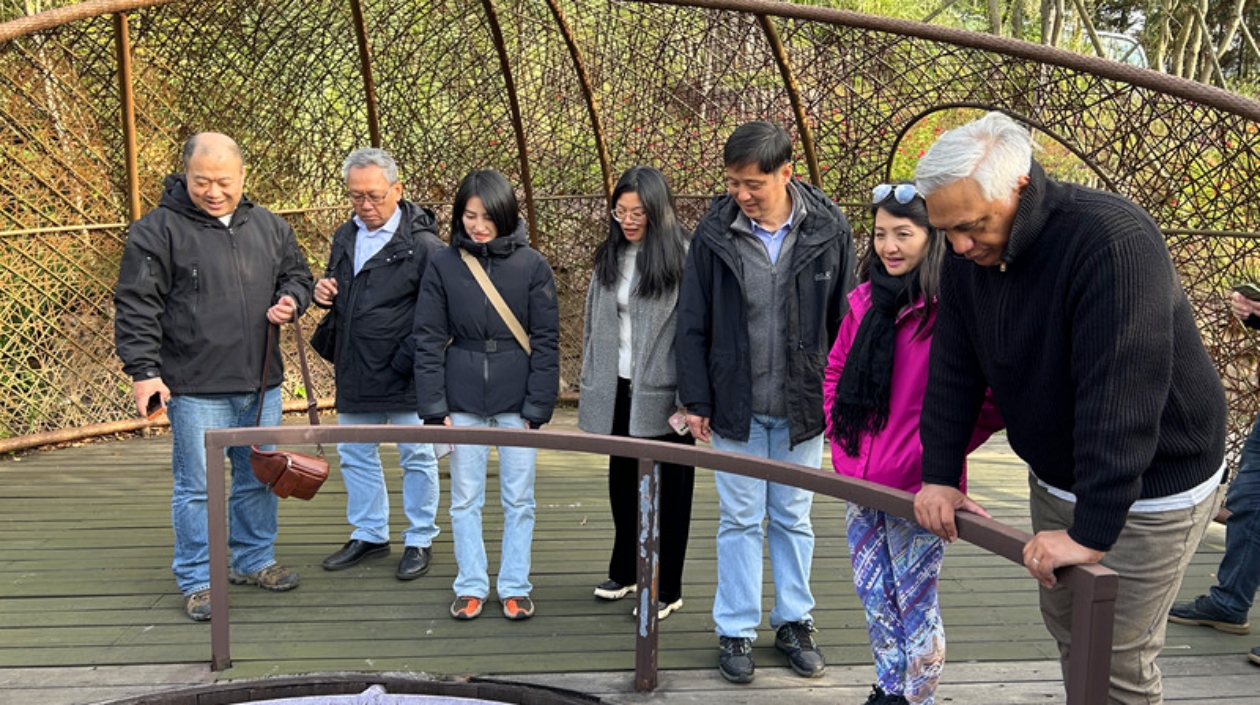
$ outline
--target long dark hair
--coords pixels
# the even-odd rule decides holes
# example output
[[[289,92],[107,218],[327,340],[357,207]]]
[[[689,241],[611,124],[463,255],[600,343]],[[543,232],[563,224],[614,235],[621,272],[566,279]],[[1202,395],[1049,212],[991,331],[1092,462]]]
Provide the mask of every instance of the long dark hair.
[[[883,201],[872,205],[870,209],[873,218],[881,210],[891,216],[905,218],[927,230],[929,242],[926,255],[917,268],[924,305],[922,309],[915,309],[920,320],[914,336],[931,334],[928,324],[936,305],[936,297],[940,289],[941,268],[949,246],[944,232],[931,226],[925,202],[922,196],[917,194],[906,204],[901,203],[890,193]],[[871,267],[879,259],[875,249],[875,230],[872,224],[867,250],[858,264],[856,272],[859,283],[869,281]]]
[[[616,184],[609,203],[610,209],[614,209],[622,194],[634,193],[639,196],[648,217],[639,253],[636,258],[636,268],[639,279],[634,294],[644,298],[659,298],[677,287],[681,280],[685,263],[687,235],[674,213],[672,193],[663,174],[655,168],[644,166],[635,166],[623,173]],[[629,244],[619,223],[610,217],[608,237],[595,250],[596,277],[600,285],[610,289],[616,286],[620,277],[619,262],[620,255]]]
[[[487,213],[496,228],[496,237],[505,237],[511,235],[516,228],[520,219],[520,213],[517,198],[510,184],[504,175],[494,170],[482,170],[469,173],[460,183],[454,199],[451,224],[453,245],[458,243],[461,237],[467,237],[463,223],[463,215],[469,201],[474,197],[480,198]]]

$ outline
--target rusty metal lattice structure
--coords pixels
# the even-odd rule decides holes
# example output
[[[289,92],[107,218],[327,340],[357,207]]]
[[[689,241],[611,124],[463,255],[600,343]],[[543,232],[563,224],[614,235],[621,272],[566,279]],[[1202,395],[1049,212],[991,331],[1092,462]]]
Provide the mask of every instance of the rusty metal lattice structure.
[[[235,136],[246,151],[249,197],[289,217],[315,271],[321,271],[331,231],[348,216],[339,179],[339,160],[354,147],[377,143],[397,155],[410,199],[435,205],[445,228],[454,187],[471,168],[495,167],[517,183],[535,244],[553,264],[561,296],[564,392],[576,388],[584,296],[595,244],[605,235],[606,194],[620,171],[638,162],[660,167],[671,178],[684,222],[694,224],[720,185],[721,141],[741,121],[766,118],[787,126],[800,144],[797,171],[837,199],[862,231],[863,201],[874,183],[910,174],[914,158],[936,133],[990,108],[1005,111],[1035,128],[1052,175],[1122,192],[1147,208],[1167,231],[1168,243],[1230,394],[1234,446],[1257,410],[1255,340],[1228,315],[1223,296],[1229,284],[1260,272],[1260,187],[1254,179],[1260,148],[1260,103],[1192,82],[1037,45],[915,23],[761,0],[273,0],[92,0],[0,23],[0,382],[0,445],[31,434],[112,421],[117,428],[133,415],[128,386],[112,353],[111,291],[127,223],[156,204],[163,175],[177,168],[179,144],[192,132],[215,129]],[[291,377],[289,395],[331,395],[330,370],[323,368],[313,391]]]

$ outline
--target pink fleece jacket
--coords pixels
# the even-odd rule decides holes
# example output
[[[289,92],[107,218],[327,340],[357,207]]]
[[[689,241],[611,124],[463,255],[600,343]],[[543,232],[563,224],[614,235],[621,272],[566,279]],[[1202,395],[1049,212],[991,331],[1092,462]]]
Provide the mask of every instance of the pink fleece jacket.
[[[916,493],[921,486],[922,447],[919,435],[919,420],[927,384],[931,335],[914,336],[920,320],[909,308],[898,315],[889,418],[886,428],[876,436],[865,436],[861,439],[858,457],[849,457],[838,444],[831,440],[831,411],[835,395],[835,388],[863,317],[871,307],[870,282],[864,282],[849,294],[850,309],[843,320],[829,357],[824,380],[824,406],[828,438],[831,443],[833,465],[837,473]],[[981,409],[968,451],[973,450],[1004,425],[990,394]],[[924,303],[921,297],[912,308],[923,309]],[[934,311],[929,324],[936,322]],[[964,468],[963,491],[966,480]]]

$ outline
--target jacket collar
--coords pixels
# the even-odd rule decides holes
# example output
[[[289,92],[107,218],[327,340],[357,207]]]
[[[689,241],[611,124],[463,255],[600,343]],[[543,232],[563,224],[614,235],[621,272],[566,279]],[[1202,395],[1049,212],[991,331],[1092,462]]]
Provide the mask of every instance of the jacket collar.
[[[1034,159],[1031,163],[1029,173],[1029,181],[1019,198],[1019,202],[1012,224],[1011,235],[1001,259],[1003,263],[1009,264],[1033,246],[1041,234],[1051,211],[1046,203],[1048,181],[1041,165]]]
[[[455,234],[456,240],[454,245],[461,248],[478,257],[505,258],[512,254],[516,249],[528,246],[529,242],[524,218],[518,220],[516,227],[510,234],[505,235],[501,234],[492,241],[485,243],[477,243],[461,229]]]

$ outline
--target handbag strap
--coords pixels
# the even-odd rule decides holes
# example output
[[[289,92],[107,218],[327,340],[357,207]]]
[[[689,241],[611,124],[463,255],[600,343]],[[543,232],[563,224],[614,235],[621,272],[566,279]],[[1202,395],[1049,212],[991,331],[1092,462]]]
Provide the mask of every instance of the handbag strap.
[[[532,351],[528,337],[523,328],[502,297],[500,293],[491,281],[480,263],[468,252],[460,247],[461,258],[489,300],[512,333],[517,342],[528,355],[532,355]]]
[[[294,328],[297,339],[297,349],[300,367],[306,391],[307,410],[311,426],[319,426],[319,417],[317,409],[318,403],[314,396],[313,385],[307,361],[305,350],[305,339],[302,333],[300,319],[295,316],[293,321]],[[261,418],[267,378],[276,334],[279,327],[271,323],[268,327],[267,340],[261,379],[259,385],[259,394],[258,413],[254,424],[261,427]],[[320,458],[325,455],[321,444],[317,443],[317,452]]]

